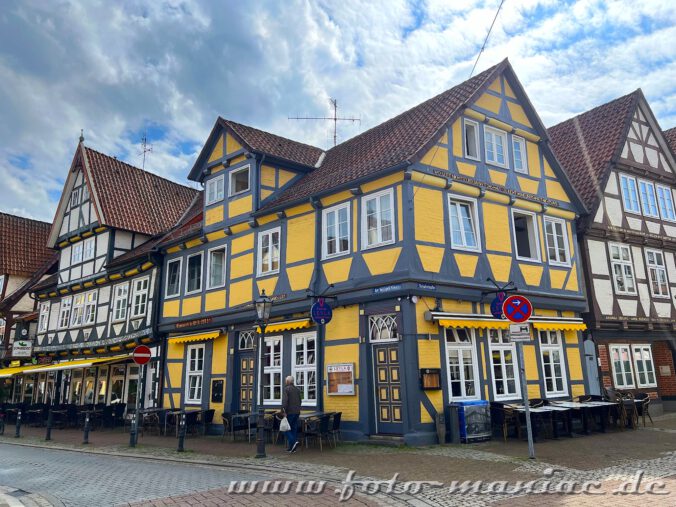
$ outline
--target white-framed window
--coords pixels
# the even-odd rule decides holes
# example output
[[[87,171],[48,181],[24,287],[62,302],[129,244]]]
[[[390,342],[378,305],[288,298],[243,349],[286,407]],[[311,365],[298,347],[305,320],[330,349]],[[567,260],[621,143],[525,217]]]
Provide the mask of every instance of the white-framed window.
[[[73,303],[71,313],[71,327],[81,326],[83,322],[84,305],[85,299],[85,294],[78,294],[73,297]]]
[[[224,199],[224,175],[220,175],[207,181],[206,188],[206,205],[210,205],[215,203]]]
[[[631,354],[629,345],[617,345],[611,344],[609,347],[611,363],[615,385],[618,388],[635,388],[631,364]]]
[[[456,196],[449,196],[449,211],[450,223],[451,245],[453,249],[476,251],[480,251],[481,249],[479,238],[477,210],[476,200],[467,198],[460,198]]]
[[[128,296],[128,292],[129,284],[126,282],[113,287],[113,322],[123,321],[127,318]]]
[[[491,357],[492,379],[495,400],[518,398],[521,396],[520,387],[518,379],[518,364],[515,344],[509,340],[503,330],[497,329],[488,329],[489,347]]]
[[[570,259],[569,244],[566,223],[563,219],[554,218],[546,216],[544,218],[544,230],[549,264],[568,266],[570,265]]]
[[[197,253],[187,257],[187,271],[186,294],[192,294],[201,291],[202,287],[202,278],[203,252]]]
[[[136,279],[133,282],[133,293],[132,318],[140,317],[145,315],[147,310],[149,283],[149,277],[142,278]]]
[[[167,262],[167,270],[165,286],[165,298],[177,297],[180,293],[180,289],[182,265],[182,258],[177,258]]]
[[[624,209],[626,212],[640,214],[641,212],[639,202],[637,186],[635,178],[624,174],[620,174],[620,184]]]
[[[664,255],[661,251],[649,249],[645,249],[645,253],[648,270],[651,292],[654,297],[670,297],[669,289],[669,285],[665,263]]]
[[[366,249],[394,243],[395,239],[394,234],[394,196],[393,189],[388,189],[362,197],[362,249]]]
[[[632,345],[633,360],[636,376],[637,386],[640,388],[657,387],[654,364],[651,348],[651,346],[647,344],[639,344],[637,345]]]
[[[350,249],[350,202],[346,202],[322,211],[323,230],[322,253],[324,259],[340,256],[349,253]]]
[[[83,260],[85,261],[93,259],[95,255],[95,238],[91,237],[84,241],[83,254]]]
[[[263,398],[265,403],[279,403],[282,399],[282,336],[265,337],[265,343],[263,365]]]
[[[396,314],[384,314],[382,315],[375,315],[369,316],[369,337],[371,342],[377,342],[398,341],[399,339],[397,322],[396,321]]]
[[[253,331],[239,331],[239,350],[253,350],[254,346],[255,335]]]
[[[475,342],[475,330],[464,328],[445,328],[445,346],[447,362],[447,372],[449,397],[451,401],[476,399],[480,398],[478,364]]]
[[[83,203],[90,198],[89,190],[86,184],[84,185],[83,186],[81,192],[81,197],[80,201]]]
[[[639,180],[639,187],[643,212],[644,216],[659,218],[659,212],[658,210],[654,184],[651,182],[643,180]]]
[[[527,174],[528,172],[527,156],[526,147],[526,143],[524,138],[518,136],[512,135],[512,148],[514,168],[515,172]]]
[[[563,396],[568,394],[566,371],[564,359],[563,339],[561,331],[539,330],[539,340],[541,360],[543,371],[543,378],[545,387],[545,391],[548,396]]]
[[[208,277],[207,275],[208,284],[208,288],[211,289],[225,286],[226,270],[226,247],[222,246],[213,248],[208,251],[207,267]]]
[[[0,275],[0,297],[2,296],[5,283],[5,275]]]
[[[50,307],[50,302],[42,302],[39,307],[38,332],[42,333],[43,332],[47,331],[49,315]]]
[[[280,243],[281,229],[278,227],[265,231],[259,232],[258,237],[258,276],[271,274],[279,272],[280,264]]]
[[[661,216],[663,220],[672,221],[676,221],[676,212],[674,206],[673,195],[671,190],[668,186],[656,185],[658,204]]]
[[[535,261],[540,262],[540,251],[539,238],[536,214],[528,211],[512,209],[512,215],[514,239],[517,260]]]
[[[479,126],[477,122],[468,119],[464,119],[464,137],[463,135],[465,157],[469,159],[480,160],[479,149]]]
[[[71,309],[72,303],[72,296],[68,296],[61,299],[59,314],[59,322],[58,326],[60,330],[68,327],[70,320]]]
[[[80,188],[73,189],[73,190],[71,194],[71,199],[70,203],[72,209],[80,204]]]
[[[96,314],[98,291],[96,290],[85,293],[85,302],[84,309],[83,324],[93,324],[96,318]]]
[[[616,293],[621,294],[636,294],[636,289],[630,246],[616,243],[609,243],[612,273]]]
[[[294,376],[295,384],[301,392],[302,406],[315,406],[317,402],[317,381],[316,374],[317,370],[316,359],[317,340],[315,332],[292,334],[293,350],[292,375]]]
[[[198,345],[189,345],[187,351],[188,363],[186,373],[186,390],[185,395],[186,399],[186,403],[201,403],[202,397],[203,372],[204,368],[204,356],[205,348],[203,343]]]
[[[505,132],[489,126],[485,125],[484,130],[485,150],[486,162],[503,167],[507,166],[506,158],[507,142],[507,135]]]
[[[82,262],[83,252],[83,242],[78,242],[73,245],[71,249],[71,265],[76,264]]]
[[[229,196],[234,196],[249,191],[250,187],[250,166],[246,164],[246,166],[232,170],[229,177]]]

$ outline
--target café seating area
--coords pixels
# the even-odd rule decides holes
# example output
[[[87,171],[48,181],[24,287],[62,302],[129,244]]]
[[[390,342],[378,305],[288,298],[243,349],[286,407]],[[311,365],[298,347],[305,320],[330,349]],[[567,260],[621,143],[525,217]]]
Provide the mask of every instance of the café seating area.
[[[0,413],[4,414],[5,424],[15,424],[20,411],[21,414],[21,423],[33,427],[43,427],[47,426],[50,409],[52,414],[52,428],[66,428],[83,429],[87,416],[89,416],[90,429],[107,428],[113,429],[124,425],[126,407],[124,403],[108,405],[104,404],[92,404],[84,405],[64,404],[50,405],[42,403],[29,404],[25,403],[5,403],[0,406]]]

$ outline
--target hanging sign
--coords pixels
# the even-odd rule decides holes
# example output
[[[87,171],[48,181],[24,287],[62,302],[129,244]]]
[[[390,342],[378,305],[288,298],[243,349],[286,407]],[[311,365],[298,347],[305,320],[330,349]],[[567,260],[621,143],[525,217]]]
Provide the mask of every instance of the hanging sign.
[[[503,305],[506,298],[506,292],[498,292],[496,296],[491,303],[490,308],[492,314],[494,318],[498,319],[502,319],[503,311]]]
[[[522,323],[527,321],[531,317],[533,309],[531,302],[526,297],[518,295],[508,297],[504,302],[503,307],[503,312],[506,318],[512,322],[517,323]]]
[[[315,323],[323,325],[331,321],[332,317],[332,309],[326,302],[324,298],[320,298],[312,305],[310,313],[312,319]]]
[[[32,341],[20,339],[14,342],[12,346],[12,357],[31,357],[32,353],[33,346]]]

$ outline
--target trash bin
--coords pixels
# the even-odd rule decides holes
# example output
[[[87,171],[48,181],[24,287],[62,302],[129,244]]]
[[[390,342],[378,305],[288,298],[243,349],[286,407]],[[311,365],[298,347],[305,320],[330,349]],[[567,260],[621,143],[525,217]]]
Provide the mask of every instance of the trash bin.
[[[448,407],[448,439],[451,443],[456,444],[460,443],[460,426],[459,415],[460,403],[451,403]]]
[[[453,443],[465,443],[482,440],[487,440],[491,438],[492,433],[489,402],[484,400],[474,400],[453,403],[448,406],[449,410],[450,440]]]

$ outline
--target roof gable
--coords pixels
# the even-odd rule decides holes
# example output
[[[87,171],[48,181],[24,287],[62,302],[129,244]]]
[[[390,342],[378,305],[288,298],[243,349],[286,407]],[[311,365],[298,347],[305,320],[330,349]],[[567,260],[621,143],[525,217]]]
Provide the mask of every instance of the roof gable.
[[[662,132],[672,152],[672,154],[676,154],[676,127],[672,128]]]
[[[50,259],[54,256],[54,251],[47,248],[47,240],[51,227],[49,223],[8,214],[0,213],[0,275],[5,274],[23,276],[31,276]]]

